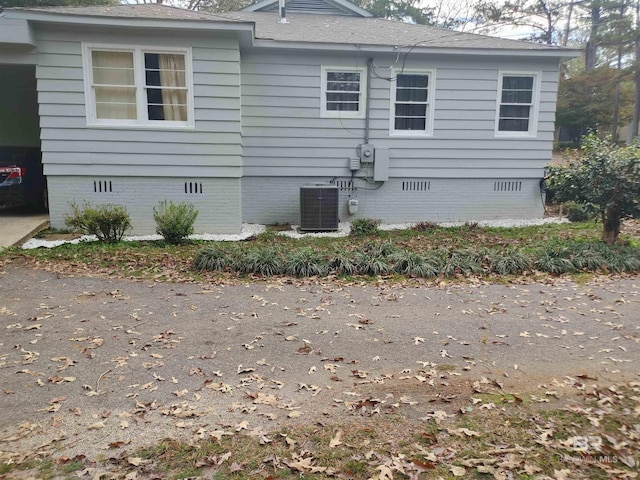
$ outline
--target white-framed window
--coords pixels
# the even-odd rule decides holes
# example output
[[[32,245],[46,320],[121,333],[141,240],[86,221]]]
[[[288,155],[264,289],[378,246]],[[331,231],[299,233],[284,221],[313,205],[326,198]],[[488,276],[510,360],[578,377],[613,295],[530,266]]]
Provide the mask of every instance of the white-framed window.
[[[85,45],[84,56],[88,124],[92,125],[153,127],[162,128],[193,126],[193,92],[190,50],[146,47],[126,48],[119,46]]]
[[[363,118],[365,113],[366,99],[366,67],[325,67],[323,66],[321,70],[322,74],[321,91],[321,114],[323,117],[358,118]]]
[[[500,72],[499,77],[496,119],[496,136],[535,136],[537,131],[537,115],[539,91],[539,72]]]
[[[433,134],[433,113],[435,78],[435,70],[422,70],[418,71],[408,70],[392,71],[390,119],[390,135],[424,136]]]

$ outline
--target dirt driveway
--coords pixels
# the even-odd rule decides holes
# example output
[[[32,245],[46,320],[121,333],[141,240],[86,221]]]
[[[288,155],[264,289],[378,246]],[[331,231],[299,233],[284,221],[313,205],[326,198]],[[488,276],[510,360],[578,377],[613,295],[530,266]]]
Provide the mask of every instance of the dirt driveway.
[[[171,284],[95,278],[71,278],[12,265],[0,273],[0,458],[18,458],[34,450],[54,454],[95,456],[110,447],[129,449],[169,436],[203,434],[238,425],[258,435],[299,420],[335,421],[393,405],[409,416],[422,417],[438,402],[488,382],[514,392],[531,392],[541,383],[560,385],[566,375],[612,380],[636,378],[640,371],[640,277],[604,278],[583,286],[567,281],[529,285],[447,284],[422,289],[369,284],[348,286],[280,282],[239,285]]]

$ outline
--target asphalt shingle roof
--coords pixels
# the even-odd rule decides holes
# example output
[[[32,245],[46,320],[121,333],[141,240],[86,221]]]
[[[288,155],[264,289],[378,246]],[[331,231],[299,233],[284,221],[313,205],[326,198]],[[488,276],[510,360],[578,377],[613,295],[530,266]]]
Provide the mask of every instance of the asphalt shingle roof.
[[[517,40],[513,40],[461,32],[440,28],[375,18],[305,14],[287,14],[288,23],[283,24],[278,22],[278,14],[271,12],[241,12],[222,13],[217,16],[239,21],[255,22],[255,38],[282,41],[342,44],[431,47],[446,48],[509,49],[534,50],[544,50],[558,48]]]
[[[67,7],[47,7],[25,8],[17,8],[13,10],[50,13],[63,15],[86,16],[108,17],[131,18],[148,18],[164,20],[217,21],[223,21],[234,22],[234,20],[229,18],[222,18],[208,13],[200,12],[159,4],[132,4],[130,5],[103,5],[76,7],[71,6]]]
[[[565,51],[566,49],[517,40],[506,39],[376,18],[371,18],[294,13],[287,15],[288,23],[279,23],[277,12],[249,12],[243,11],[218,14],[191,11],[165,5],[154,4],[74,7],[50,7],[15,9],[64,15],[122,18],[241,23],[251,23],[255,25],[255,39],[304,43],[347,44],[356,45],[414,47],[515,50],[531,51],[548,50]]]

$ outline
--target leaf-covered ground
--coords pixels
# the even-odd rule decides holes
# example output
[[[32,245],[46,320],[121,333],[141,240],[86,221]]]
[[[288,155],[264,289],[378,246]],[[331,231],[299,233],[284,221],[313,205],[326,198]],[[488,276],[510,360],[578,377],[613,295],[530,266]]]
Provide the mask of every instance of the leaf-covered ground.
[[[409,478],[582,479],[637,478],[640,431],[640,276],[594,277],[580,284],[566,278],[499,285],[470,280],[465,283],[443,281],[428,285],[375,282],[308,282],[282,278],[266,282],[166,283],[90,277],[78,274],[91,269],[84,259],[68,270],[47,262],[51,272],[22,266],[14,257],[8,257],[0,275],[0,478],[349,478],[376,479]]]

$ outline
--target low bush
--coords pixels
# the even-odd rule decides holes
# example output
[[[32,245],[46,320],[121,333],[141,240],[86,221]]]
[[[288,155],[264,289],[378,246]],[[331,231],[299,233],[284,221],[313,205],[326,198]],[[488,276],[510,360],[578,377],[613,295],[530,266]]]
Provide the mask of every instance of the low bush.
[[[276,247],[269,246],[264,248],[255,248],[251,250],[243,257],[242,261],[244,265],[243,273],[256,273],[265,276],[271,276],[283,274],[285,270],[285,261],[282,250]]]
[[[530,252],[512,247],[504,248],[454,249],[440,248],[421,253],[399,248],[389,241],[381,242],[370,241],[355,250],[327,251],[312,247],[301,247],[287,251],[283,245],[255,245],[248,249],[241,245],[234,245],[229,247],[213,246],[205,248],[196,255],[194,265],[195,270],[233,271],[243,274],[259,274],[264,276],[287,275],[299,277],[324,276],[331,274],[376,276],[395,274],[421,278],[448,277],[492,274],[503,275],[522,275],[536,270],[556,275],[578,272],[640,272],[640,249],[629,246],[608,246],[600,243],[586,242],[555,242]]]
[[[433,230],[438,228],[438,224],[428,221],[424,221],[417,223],[411,227],[411,230],[420,232],[424,232]]]
[[[392,268],[396,273],[401,274],[418,277],[429,278],[437,276],[439,272],[439,267],[434,263],[429,262],[425,256],[410,252],[405,251],[395,255],[392,257],[395,263]]]
[[[79,230],[83,233],[96,236],[100,242],[115,243],[121,240],[124,235],[131,227],[131,219],[125,207],[120,205],[106,204],[95,206],[86,203],[81,207],[74,203],[70,203],[70,208],[71,212],[65,216],[65,225],[73,229]]]
[[[287,255],[284,266],[284,273],[298,277],[325,276],[329,273],[329,263],[324,259],[323,255],[311,248],[301,248],[292,251]]]
[[[478,274],[483,272],[483,269],[480,256],[475,251],[468,249],[463,250],[455,250],[450,253],[443,266],[441,272],[446,277],[452,277],[458,275],[463,275]]]
[[[354,262],[356,266],[356,270],[359,274],[372,276],[383,275],[392,273],[393,269],[392,265],[389,262],[386,257],[378,255],[372,255],[365,251],[359,251],[354,254]]]
[[[565,204],[563,209],[567,218],[570,222],[584,222],[590,220],[592,217],[585,208],[586,207],[576,203],[570,202]]]
[[[377,219],[361,218],[355,220],[351,222],[351,228],[350,235],[355,237],[368,236],[374,236],[378,235],[379,231],[379,226],[381,221]]]
[[[194,268],[199,271],[209,270],[210,271],[222,271],[231,264],[229,252],[217,245],[212,245],[201,250],[194,259]]]
[[[154,218],[156,225],[156,233],[160,234],[168,243],[175,245],[183,243],[188,236],[194,233],[194,224],[199,212],[195,208],[193,204],[185,203],[176,203],[164,200],[158,206],[153,208]]]
[[[497,253],[492,256],[489,261],[489,269],[493,272],[499,275],[516,275],[532,270],[532,264],[528,256],[522,252],[512,249],[508,249]]]

